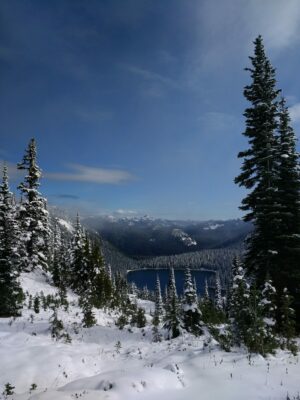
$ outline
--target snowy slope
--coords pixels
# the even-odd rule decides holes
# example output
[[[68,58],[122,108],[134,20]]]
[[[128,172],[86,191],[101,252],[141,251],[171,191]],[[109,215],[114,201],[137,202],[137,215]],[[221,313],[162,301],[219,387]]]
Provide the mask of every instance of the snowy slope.
[[[291,399],[300,392],[300,369],[299,358],[281,351],[275,356],[265,359],[260,356],[254,356],[249,360],[246,353],[239,350],[231,353],[222,352],[208,334],[198,339],[187,335],[171,341],[153,343],[151,339],[151,326],[143,329],[132,328],[132,334],[125,329],[121,331],[114,324],[116,316],[102,311],[96,311],[98,325],[89,329],[79,328],[75,334],[74,323],[81,323],[81,314],[76,305],[77,299],[75,295],[68,293],[69,301],[74,303],[68,313],[60,309],[59,315],[72,338],[71,344],[53,341],[50,336],[48,320],[52,312],[43,310],[37,315],[31,310],[24,310],[23,316],[13,321],[6,319],[0,319],[0,383],[2,392],[4,385],[8,382],[15,386],[15,395],[8,397],[17,400],[62,400],[79,398],[89,400],[109,399],[114,400],[148,399],[231,400],[255,400],[259,399],[285,400],[288,392]],[[32,294],[42,291],[47,295],[57,292],[46,275],[37,272],[22,275],[22,283],[24,290]],[[139,305],[144,306],[148,313],[153,303],[140,301]],[[29,388],[34,382],[38,388],[29,394]],[[117,351],[116,344],[121,341],[121,350]],[[29,318],[33,312],[34,316],[33,324]]]

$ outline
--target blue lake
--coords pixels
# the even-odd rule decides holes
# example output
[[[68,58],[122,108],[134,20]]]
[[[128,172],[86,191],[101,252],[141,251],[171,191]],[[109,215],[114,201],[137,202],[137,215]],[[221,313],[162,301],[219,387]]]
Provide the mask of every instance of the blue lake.
[[[139,289],[143,289],[146,285],[150,291],[155,291],[156,279],[158,275],[161,285],[162,295],[164,292],[165,286],[167,286],[169,278],[169,269],[165,269],[150,269],[132,270],[128,271],[127,276],[127,280],[130,284],[134,282]],[[196,278],[195,279],[197,288],[197,292],[200,296],[204,294],[205,286],[205,280],[207,279],[209,287],[211,292],[213,291],[212,287],[214,286],[215,275],[215,271],[203,270],[191,270],[192,279]],[[184,270],[174,270],[177,291],[180,295],[183,291],[184,277]]]

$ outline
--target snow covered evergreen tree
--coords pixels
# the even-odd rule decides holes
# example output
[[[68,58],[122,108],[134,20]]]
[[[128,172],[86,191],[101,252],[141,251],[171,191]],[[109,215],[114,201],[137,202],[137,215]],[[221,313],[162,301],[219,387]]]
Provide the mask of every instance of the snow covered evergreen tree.
[[[183,320],[183,326],[187,331],[192,333],[197,336],[202,335],[201,320],[201,312],[198,307],[197,294],[195,291],[190,271],[188,267],[185,270],[185,276],[184,283],[182,308]]]
[[[245,342],[247,336],[249,324],[250,317],[249,316],[249,307],[250,289],[249,285],[246,281],[245,274],[244,270],[241,264],[234,266],[233,277],[233,284],[231,292],[231,300],[229,306],[229,319],[231,324],[232,336],[235,343],[239,345]]]
[[[7,170],[6,166],[3,167],[3,179],[2,184],[0,187],[0,317],[5,317],[18,316],[20,313],[23,297],[23,293],[18,281],[20,266],[20,256],[18,252],[18,249],[20,233],[18,227],[15,216],[16,213],[12,195],[9,189]]]
[[[90,297],[90,293],[85,292],[85,293],[80,296],[80,298],[79,303],[82,309],[83,314],[83,318],[82,323],[84,328],[89,328],[95,325],[96,323],[95,315],[94,314],[92,304]]]
[[[103,256],[102,257],[100,246],[98,242],[94,241],[91,246],[90,268],[91,274],[91,285],[92,299],[92,303],[96,308],[100,308],[106,306],[110,306],[113,294],[113,287],[110,275],[108,271],[105,268]]]
[[[258,36],[254,43],[255,47],[254,56],[250,57],[252,68],[246,68],[250,73],[253,82],[244,88],[244,97],[251,103],[251,107],[247,108],[244,114],[246,118],[246,129],[244,133],[249,142],[249,148],[239,153],[238,157],[243,158],[242,173],[234,180],[238,184],[252,191],[243,199],[241,209],[249,212],[244,216],[244,221],[252,221],[255,228],[253,233],[247,240],[247,252],[245,258],[245,264],[247,272],[255,275],[258,287],[262,284],[268,271],[272,275],[272,269],[276,262],[278,249],[276,239],[279,232],[279,223],[278,216],[279,206],[277,186],[278,164],[278,143],[276,132],[278,126],[277,117],[278,98],[279,91],[276,87],[275,70],[266,56],[262,38]]]
[[[85,240],[84,233],[82,227],[80,223],[79,215],[77,214],[75,230],[72,240],[71,249],[70,265],[71,271],[71,288],[77,293],[83,293],[85,288],[82,287],[87,284],[83,280],[82,272],[84,272],[87,268],[87,261],[85,255]]]
[[[164,312],[163,303],[161,294],[161,290],[160,281],[158,275],[157,275],[155,291],[155,307],[153,319],[153,325],[158,326],[161,321],[162,323]]]
[[[166,311],[164,327],[167,332],[167,338],[170,339],[178,337],[180,335],[182,322],[180,317],[180,313],[179,302],[176,287],[174,269],[170,267],[170,271],[168,287],[168,296],[166,306]]]
[[[49,262],[49,248],[50,230],[48,216],[48,212],[46,208],[46,199],[42,197],[38,190],[40,185],[41,171],[37,163],[37,152],[35,140],[31,139],[22,162],[18,164],[18,169],[27,171],[24,180],[19,186],[23,200],[20,207],[19,214],[21,233],[21,240],[24,242],[22,248],[26,254],[21,254],[22,266],[22,270],[31,271],[38,267],[47,271]]]
[[[222,292],[220,278],[218,273],[216,273],[215,284],[215,306],[218,311],[223,311],[223,305]]]
[[[268,276],[261,292],[260,308],[261,310],[264,326],[264,349],[265,353],[271,353],[278,346],[278,342],[276,338],[276,290],[272,283],[272,281]]]
[[[158,274],[156,279],[155,296],[155,308],[152,322],[153,326],[152,333],[153,331],[153,340],[156,342],[161,341],[162,337],[159,331],[159,326],[162,321],[163,321],[164,314],[164,310],[162,297],[161,292],[161,287],[160,282]]]
[[[300,293],[298,289],[300,286],[300,271],[299,267],[300,251],[300,186],[299,163],[299,155],[296,150],[296,136],[290,124],[290,118],[285,99],[283,97],[279,104],[279,125],[278,129],[280,149],[279,161],[278,193],[280,200],[280,225],[278,241],[278,261],[272,277],[278,291],[282,292],[285,287],[288,287],[294,299],[294,306],[298,313],[299,328],[300,326]]]
[[[284,288],[281,296],[280,313],[280,320],[279,320],[281,336],[281,346],[288,349],[295,353],[297,352],[297,346],[294,338],[296,334],[295,325],[295,312],[292,306],[293,300],[287,288]]]
[[[56,219],[55,218],[53,233],[53,239],[52,258],[51,269],[53,282],[55,286],[60,287],[63,280],[63,276],[61,269],[62,260],[61,259],[61,234],[59,226]]]

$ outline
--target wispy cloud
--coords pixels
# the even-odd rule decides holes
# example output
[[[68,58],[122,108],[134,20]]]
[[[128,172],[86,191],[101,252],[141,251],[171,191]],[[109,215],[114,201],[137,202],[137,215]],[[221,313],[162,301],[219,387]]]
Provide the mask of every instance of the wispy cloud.
[[[70,181],[85,182],[90,182],[100,184],[119,184],[130,181],[136,179],[132,174],[124,170],[114,169],[106,169],[102,168],[90,167],[78,164],[68,164],[68,167],[73,171],[70,172],[45,173],[43,177],[54,180]]]
[[[297,123],[300,121],[300,103],[297,103],[295,104],[289,108],[290,115],[292,122]]]
[[[180,86],[177,81],[165,76],[149,70],[133,65],[126,64],[122,64],[122,67],[133,74],[139,76],[145,80],[162,84],[166,86],[178,89]]]

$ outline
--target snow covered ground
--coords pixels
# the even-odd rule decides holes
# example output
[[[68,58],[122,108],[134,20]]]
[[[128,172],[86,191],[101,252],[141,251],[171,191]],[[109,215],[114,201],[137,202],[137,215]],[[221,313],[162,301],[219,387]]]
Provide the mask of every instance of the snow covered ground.
[[[288,393],[291,400],[300,393],[300,368],[299,357],[282,351],[266,359],[257,355],[249,359],[248,355],[240,350],[227,353],[219,349],[217,343],[210,339],[208,335],[198,338],[187,335],[171,341],[152,343],[151,326],[144,329],[120,330],[114,324],[116,316],[102,311],[96,311],[98,325],[89,329],[78,328],[75,324],[81,322],[81,314],[78,306],[72,305],[68,313],[62,310],[58,313],[72,338],[72,343],[68,344],[51,339],[48,321],[52,311],[40,311],[39,315],[30,310],[24,310],[23,316],[13,321],[8,319],[0,319],[0,394],[7,382],[14,386],[15,393],[8,399],[23,400],[61,400],[70,399],[103,400],[159,399],[218,400],[286,400]],[[22,283],[24,290],[34,295],[42,290],[45,295],[55,293],[56,289],[49,283],[43,274],[32,273],[22,275]],[[144,306],[148,313],[153,304],[141,300],[139,305]],[[69,292],[69,301],[76,303],[76,296]],[[31,384],[36,384],[37,388],[30,393]],[[120,350],[116,345],[118,341],[122,344]],[[33,323],[30,315],[34,315]]]

